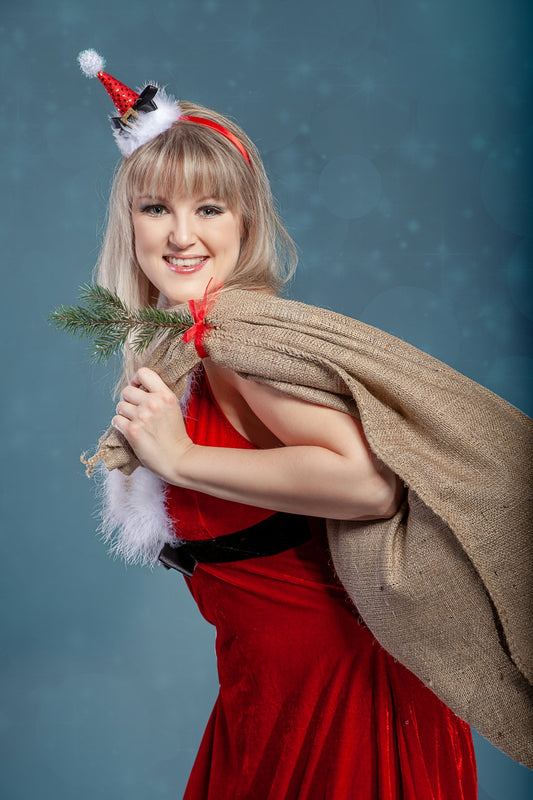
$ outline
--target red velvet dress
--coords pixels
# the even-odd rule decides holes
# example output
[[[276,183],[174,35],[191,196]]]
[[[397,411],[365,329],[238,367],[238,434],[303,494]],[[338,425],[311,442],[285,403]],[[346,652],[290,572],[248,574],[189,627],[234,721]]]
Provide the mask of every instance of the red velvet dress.
[[[473,800],[477,797],[475,761],[470,731],[435,695],[385,651],[362,622],[331,569],[323,527],[319,523],[311,541],[280,554],[231,563],[198,565],[188,584],[203,616],[217,628],[216,646],[220,689],[189,780],[184,800],[441,800]],[[213,498],[205,494],[168,486],[167,505],[181,539],[203,539],[235,532],[262,520],[273,512]],[[227,421],[212,397],[204,376],[193,391],[187,410],[186,429],[195,443],[215,446],[253,448]]]

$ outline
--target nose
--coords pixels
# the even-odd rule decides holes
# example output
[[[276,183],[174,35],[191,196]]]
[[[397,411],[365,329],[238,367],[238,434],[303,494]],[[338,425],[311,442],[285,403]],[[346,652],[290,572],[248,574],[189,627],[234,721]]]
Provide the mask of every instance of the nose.
[[[194,220],[187,214],[177,214],[173,216],[171,229],[169,233],[169,243],[180,250],[184,250],[195,243],[196,237],[194,230]]]

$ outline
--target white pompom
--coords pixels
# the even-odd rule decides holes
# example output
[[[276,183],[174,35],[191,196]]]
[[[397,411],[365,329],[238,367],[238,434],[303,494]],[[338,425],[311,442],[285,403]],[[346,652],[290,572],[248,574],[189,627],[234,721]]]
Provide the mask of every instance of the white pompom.
[[[99,72],[103,70],[105,63],[104,59],[93,49],[88,49],[79,53],[78,60],[81,70],[87,77],[91,78],[96,77]]]

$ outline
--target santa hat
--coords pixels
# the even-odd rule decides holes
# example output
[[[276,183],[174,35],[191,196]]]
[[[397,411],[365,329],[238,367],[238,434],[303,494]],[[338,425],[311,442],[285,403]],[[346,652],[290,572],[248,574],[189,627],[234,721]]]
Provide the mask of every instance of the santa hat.
[[[81,52],[77,58],[84,74],[89,78],[98,77],[111,98],[120,116],[111,117],[115,139],[122,154],[127,157],[139,147],[166,130],[182,117],[182,110],[177,102],[158,87],[150,84],[139,94],[103,71],[105,64],[104,60],[95,50],[89,49]],[[153,100],[157,93],[157,105]]]
[[[184,115],[178,102],[161,88],[149,83],[139,94],[104,71],[105,61],[95,50],[89,49],[79,53],[78,60],[82,71],[89,78],[98,77],[114,103],[119,115],[111,117],[114,137],[122,154],[126,157],[130,155],[139,147],[164,132],[180,119],[204,125],[221,134],[235,145],[249,164],[248,153],[238,138],[223,126],[209,119]],[[153,100],[157,96],[157,103]]]

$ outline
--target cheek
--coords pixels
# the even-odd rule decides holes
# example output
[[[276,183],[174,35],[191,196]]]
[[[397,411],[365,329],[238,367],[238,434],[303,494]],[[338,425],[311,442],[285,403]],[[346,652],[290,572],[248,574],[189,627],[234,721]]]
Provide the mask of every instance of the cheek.
[[[138,262],[149,257],[152,253],[154,249],[154,231],[148,226],[142,224],[142,222],[139,222],[133,225],[133,250]]]

